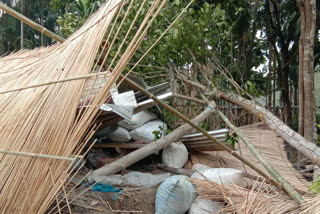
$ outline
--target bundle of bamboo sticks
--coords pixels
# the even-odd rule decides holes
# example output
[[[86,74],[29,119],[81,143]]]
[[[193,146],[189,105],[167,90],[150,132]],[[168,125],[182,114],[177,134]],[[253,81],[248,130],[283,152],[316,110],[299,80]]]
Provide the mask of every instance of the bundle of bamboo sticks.
[[[70,157],[77,156],[92,134],[95,128],[92,124],[102,103],[106,100],[112,86],[126,67],[135,52],[143,40],[151,24],[166,2],[165,0],[156,0],[149,4],[145,1],[139,1],[140,6],[130,27],[122,36],[120,29],[135,1],[126,2],[121,0],[109,0],[87,21],[83,27],[62,43],[51,46],[30,51],[23,50],[0,59],[0,104],[1,108],[0,113],[0,150],[8,152],[0,153],[0,213],[44,213],[48,208],[60,189],[67,195],[63,188],[70,168]],[[108,78],[100,89],[88,94],[87,96],[95,95],[87,107],[77,111],[83,90],[87,84],[86,78],[90,76],[93,88],[96,82],[92,80],[93,65],[101,42],[105,37],[106,31],[110,50],[117,39],[122,42],[117,48],[115,57],[108,61],[110,63],[107,70]],[[142,8],[146,8],[148,12],[144,16],[141,22],[137,23]],[[119,13],[125,9],[125,14],[120,21]],[[107,52],[102,61],[107,61],[110,51]],[[20,89],[5,93],[16,88]],[[139,26],[133,31],[133,26]]]

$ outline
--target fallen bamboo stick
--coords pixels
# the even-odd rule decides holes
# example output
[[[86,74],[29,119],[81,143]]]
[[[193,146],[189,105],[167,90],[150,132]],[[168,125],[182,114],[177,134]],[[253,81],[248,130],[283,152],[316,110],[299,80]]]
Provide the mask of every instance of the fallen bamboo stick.
[[[274,169],[272,165],[267,162],[264,158],[256,149],[250,141],[237,127],[233,125],[229,119],[221,112],[221,111],[217,110],[216,111],[224,122],[233,130],[234,130],[237,135],[241,138],[243,142],[248,148],[255,157],[264,167],[269,173],[286,191],[300,206],[302,204],[304,200],[301,196],[293,187],[289,182],[280,175],[276,169]]]
[[[15,155],[22,156],[37,157],[44,158],[57,159],[62,160],[73,161],[77,158],[67,157],[51,155],[41,154],[36,153],[22,152],[12,151],[0,150],[0,153],[5,154]]]
[[[63,42],[65,39],[58,35],[52,32],[44,27],[40,25],[28,18],[17,12],[9,7],[3,3],[0,2],[0,8],[12,16],[20,20],[24,23],[28,25],[42,33],[55,40],[59,42]]]
[[[50,81],[42,83],[32,85],[16,88],[3,91],[0,91],[0,94],[3,94],[18,91],[33,88],[50,85],[54,84],[67,82],[70,81],[78,80],[87,79],[92,77],[105,76],[109,73],[105,72],[97,72],[99,73],[94,73],[78,76],[68,78],[57,80]]]

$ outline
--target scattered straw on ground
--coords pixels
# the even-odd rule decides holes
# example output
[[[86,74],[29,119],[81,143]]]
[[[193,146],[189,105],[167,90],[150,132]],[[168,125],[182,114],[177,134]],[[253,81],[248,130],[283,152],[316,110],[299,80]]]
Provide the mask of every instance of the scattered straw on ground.
[[[305,196],[305,203],[300,207],[289,197],[281,194],[265,183],[255,182],[253,186],[249,189],[244,188],[237,186],[223,186],[206,180],[190,179],[197,187],[197,192],[200,197],[216,201],[220,201],[225,203],[225,207],[217,213],[230,214],[228,213],[237,214],[307,214],[318,214],[320,209],[320,197]]]
[[[293,185],[298,189],[304,191],[308,191],[308,182],[293,168],[292,164],[288,161],[283,140],[279,137],[271,130],[266,127],[267,126],[247,126],[240,129],[249,139],[252,143],[268,162],[286,179]],[[256,175],[258,174],[247,166],[240,162],[232,156],[226,152],[201,152],[193,156],[193,161],[202,163],[208,165],[212,167],[225,167],[238,169],[244,171],[246,171],[251,174]],[[251,162],[256,164],[268,174],[262,165],[258,163],[256,159],[247,148],[244,144],[240,143],[240,150],[238,147],[238,152],[244,157]]]

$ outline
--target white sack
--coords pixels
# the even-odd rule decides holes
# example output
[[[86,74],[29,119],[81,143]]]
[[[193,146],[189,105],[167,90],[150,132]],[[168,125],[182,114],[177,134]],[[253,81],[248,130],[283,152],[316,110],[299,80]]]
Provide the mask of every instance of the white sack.
[[[230,168],[211,168],[209,169],[202,170],[198,171],[203,175],[201,175],[197,172],[196,172],[190,177],[204,180],[203,176],[204,176],[208,179],[218,184],[228,185],[228,186],[232,185],[236,185],[244,187],[245,186],[245,182],[242,175],[242,171]]]
[[[176,175],[170,177],[163,182],[159,187],[156,194],[155,207],[155,214],[184,214],[190,207],[195,197],[194,187],[188,179],[187,176],[180,175]]]
[[[149,173],[145,173],[134,171],[128,173],[124,175],[118,175],[120,174],[108,176],[97,176],[93,179],[97,182],[111,185],[122,186],[130,186],[147,187],[151,187],[156,185],[162,182],[172,175],[170,173],[166,173],[154,175]]]
[[[187,161],[188,159],[188,153],[187,149],[184,144],[180,143],[173,143],[163,149],[162,158],[162,162],[167,166],[177,168],[182,168]]]
[[[118,125],[125,128],[129,130],[132,130],[140,127],[144,124],[152,120],[156,119],[156,116],[148,111],[143,111],[136,114],[135,113],[131,119],[132,120],[126,120],[126,119],[119,122]]]
[[[109,133],[108,137],[112,142],[123,143],[129,142],[131,139],[129,132],[129,131],[121,127],[117,127],[113,132]]]
[[[151,142],[155,141],[155,136],[153,132],[155,131],[159,131],[163,137],[165,134],[167,129],[167,125],[161,121],[159,120],[153,120],[136,129],[135,129],[132,131],[130,133],[131,138],[139,142],[151,143]]]
[[[192,167],[192,169],[194,169],[198,171],[207,170],[205,169],[210,169],[210,167],[206,165],[198,163],[196,165],[195,163]]]
[[[197,197],[193,202],[188,212],[188,214],[211,214],[217,212],[223,208],[223,204],[221,202],[204,199]]]

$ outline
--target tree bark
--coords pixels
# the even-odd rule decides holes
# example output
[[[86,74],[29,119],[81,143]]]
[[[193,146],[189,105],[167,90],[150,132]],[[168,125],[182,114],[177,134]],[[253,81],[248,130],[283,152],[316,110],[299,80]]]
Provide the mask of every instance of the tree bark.
[[[265,27],[267,27],[267,34],[269,42],[271,43],[274,49],[277,62],[277,69],[279,81],[279,87],[281,91],[281,99],[283,106],[282,118],[287,125],[292,126],[292,112],[290,99],[289,92],[289,84],[288,80],[290,69],[290,63],[293,58],[294,60],[296,47],[294,44],[298,41],[294,36],[294,33],[291,33],[295,28],[296,23],[299,17],[300,16],[296,15],[285,21],[287,25],[289,33],[283,33],[284,22],[281,18],[281,12],[282,8],[278,1],[274,0],[267,0],[265,7],[267,12],[267,16],[269,25]],[[277,52],[278,48],[280,48],[280,52]],[[292,46],[290,44],[294,42]]]
[[[316,0],[296,0],[300,13],[300,28],[299,51],[299,133],[307,139],[312,142],[316,143],[315,123],[316,123],[314,88],[314,44],[316,24]]]
[[[279,76],[279,81],[281,89],[281,97],[283,105],[283,113],[282,111],[283,120],[290,128],[292,125],[292,119],[291,104],[289,94],[289,81],[288,83],[289,75],[289,66],[286,66],[286,68],[283,68],[281,72],[278,72]]]

